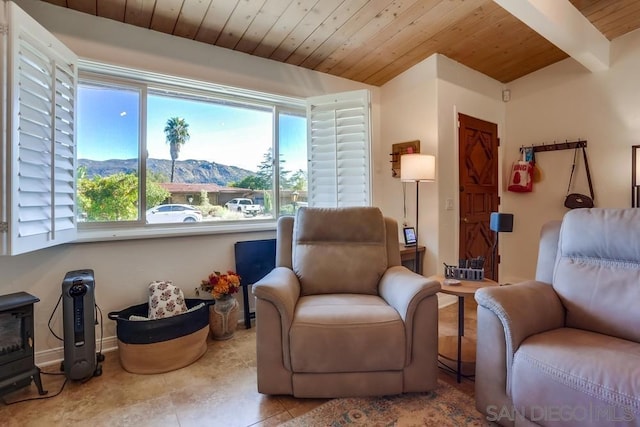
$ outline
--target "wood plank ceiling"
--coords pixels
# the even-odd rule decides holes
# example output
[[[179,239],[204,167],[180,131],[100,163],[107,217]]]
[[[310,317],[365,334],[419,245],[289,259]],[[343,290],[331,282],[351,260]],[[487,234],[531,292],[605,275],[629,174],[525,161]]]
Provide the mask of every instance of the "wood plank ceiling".
[[[357,81],[379,86],[431,55],[439,53],[502,82],[506,83],[566,58],[566,54],[490,0],[41,0],[60,6],[145,28],[327,73]],[[640,27],[640,0],[569,0],[609,41]]]

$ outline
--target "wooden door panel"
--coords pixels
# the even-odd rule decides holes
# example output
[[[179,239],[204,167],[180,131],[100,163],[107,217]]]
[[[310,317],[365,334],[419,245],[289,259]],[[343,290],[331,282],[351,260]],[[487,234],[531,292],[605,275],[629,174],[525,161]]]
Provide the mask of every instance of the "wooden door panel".
[[[497,177],[494,170],[494,151],[492,146],[495,135],[479,130],[466,128],[465,131],[464,145],[465,144],[464,160],[467,173],[463,176],[466,180],[465,184],[469,185],[492,186],[496,185],[496,181]]]
[[[466,252],[460,257],[466,259],[482,256],[489,261],[488,265],[485,263],[485,274],[490,274],[490,262],[492,254],[491,251],[493,243],[493,233],[487,225],[480,221],[473,224],[464,224],[465,238],[465,248]]]
[[[492,212],[493,204],[493,195],[485,192],[478,192],[474,193],[469,191],[465,191],[460,193],[466,200],[461,204],[463,216],[469,219],[470,216],[482,216]]]
[[[496,280],[491,273],[493,234],[489,227],[491,212],[498,211],[498,150],[497,125],[459,113],[459,173],[460,193],[459,197],[460,215],[460,226],[459,257],[466,258],[485,257],[485,276]]]

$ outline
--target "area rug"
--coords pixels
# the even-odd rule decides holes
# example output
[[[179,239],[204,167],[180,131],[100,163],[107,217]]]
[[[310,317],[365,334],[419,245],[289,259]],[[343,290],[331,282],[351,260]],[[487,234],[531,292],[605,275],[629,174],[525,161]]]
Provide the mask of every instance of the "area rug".
[[[439,380],[437,388],[433,392],[421,393],[411,393],[400,395],[369,398],[344,398],[331,400],[303,415],[280,425],[286,427],[302,427],[321,426],[334,427],[356,425],[378,427],[387,426],[391,427],[444,426],[494,426],[495,424],[487,422],[475,408],[474,399]]]

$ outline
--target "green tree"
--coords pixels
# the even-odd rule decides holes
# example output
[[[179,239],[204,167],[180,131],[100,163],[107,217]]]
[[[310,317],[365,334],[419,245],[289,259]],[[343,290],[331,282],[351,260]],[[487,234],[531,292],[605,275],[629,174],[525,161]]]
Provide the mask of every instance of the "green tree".
[[[76,177],[78,181],[79,180],[87,177],[87,167],[85,166],[79,166],[77,169]]]
[[[138,216],[138,177],[134,174],[120,173],[104,177],[98,176],[90,179],[85,176],[78,179],[79,206],[88,221],[115,221],[136,220]],[[159,204],[170,196],[170,193],[157,183],[147,180],[147,193],[146,202],[148,208]]]
[[[164,130],[166,138],[166,142],[170,145],[170,153],[172,161],[170,182],[174,181],[175,162],[179,156],[181,146],[185,144],[189,140],[190,136],[188,129],[189,125],[184,118],[174,117],[169,119],[168,119]]]
[[[161,172],[156,172],[149,170],[147,170],[147,181],[150,182],[148,181],[159,183],[167,182],[169,178]]]
[[[272,189],[273,175],[273,156],[272,149],[271,146],[263,156],[263,160],[258,167],[257,177],[264,182],[268,184],[265,189]],[[290,172],[284,168],[285,160],[280,159],[279,164],[279,179],[281,188],[289,188],[290,183],[289,182],[288,176]]]
[[[156,206],[167,200],[172,194],[164,188],[157,182],[153,181],[148,176],[146,184],[146,208],[148,209]]]
[[[271,193],[270,191],[265,190],[263,191],[264,209],[265,213],[268,213],[272,212],[273,208],[272,198]]]
[[[230,184],[231,187],[242,188],[246,188],[256,190],[262,190],[267,189],[271,187],[271,180],[266,181],[263,177],[256,175],[251,175],[244,178],[240,181],[235,183]]]
[[[138,199],[137,177],[133,174],[118,173],[106,177],[96,176],[92,179],[84,178],[79,181],[78,186],[80,197],[80,203],[81,209],[86,213],[88,221],[111,221],[134,220],[137,218],[137,208],[136,204]]]
[[[306,172],[301,169],[297,170],[292,176],[290,180],[291,189],[295,191],[302,191],[307,189],[307,183],[308,181]]]
[[[208,195],[207,191],[205,189],[201,189],[203,190],[200,190],[200,205],[204,207],[204,208],[208,208],[211,206]]]

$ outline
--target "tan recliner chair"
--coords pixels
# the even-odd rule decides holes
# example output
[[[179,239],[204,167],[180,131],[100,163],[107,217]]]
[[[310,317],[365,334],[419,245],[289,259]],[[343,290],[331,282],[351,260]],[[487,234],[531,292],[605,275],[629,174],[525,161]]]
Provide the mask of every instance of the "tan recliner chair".
[[[559,221],[545,225],[541,234],[536,279],[513,285],[479,289],[475,296],[478,303],[476,378],[476,406],[488,419],[506,426],[558,426],[569,427],[640,426],[640,209],[595,209],[575,209],[567,213],[560,226]]]
[[[399,250],[397,222],[383,216],[378,208],[345,208],[335,209],[301,208],[294,217],[283,217],[278,221],[276,268],[252,287],[256,302],[258,392],[266,394],[285,394],[300,397],[333,397],[383,395],[425,391],[435,388],[437,381],[437,292],[441,285],[401,266]]]

